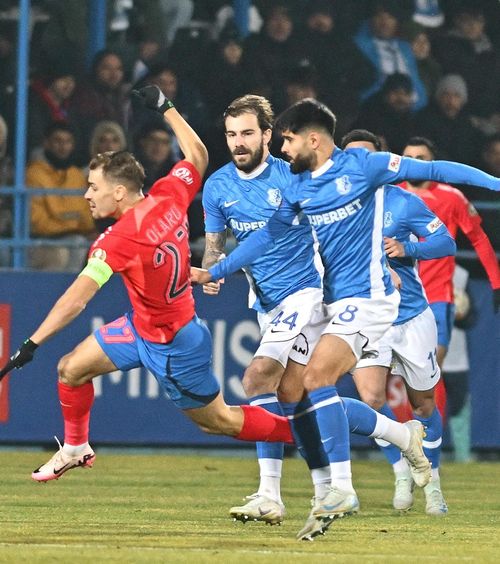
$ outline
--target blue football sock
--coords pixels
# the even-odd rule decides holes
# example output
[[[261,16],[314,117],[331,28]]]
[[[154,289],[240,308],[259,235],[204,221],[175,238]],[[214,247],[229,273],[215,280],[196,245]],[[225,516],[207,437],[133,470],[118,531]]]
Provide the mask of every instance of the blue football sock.
[[[299,452],[304,459],[311,470],[322,468],[329,466],[329,461],[325,451],[322,445],[316,418],[316,414],[309,399],[310,398],[306,398],[300,402],[286,403],[282,403],[283,412],[289,419],[296,446]]]
[[[283,415],[283,411],[276,395],[277,394],[269,393],[255,396],[249,399],[249,404],[260,407],[271,413],[278,415]],[[257,457],[260,459],[263,458],[268,458],[282,460],[284,453],[284,443],[256,442]]]
[[[342,399],[347,417],[350,432],[365,436],[369,436],[374,432],[377,421],[377,416],[375,411],[366,404],[358,400],[351,398],[343,397]]]
[[[315,409],[318,427],[320,432],[321,440],[330,463],[336,463],[350,460],[350,451],[349,428],[347,418],[342,403],[335,386],[325,386],[309,392],[309,398]]]
[[[438,469],[440,464],[440,459],[442,440],[442,418],[440,413],[436,407],[429,418],[424,418],[414,414],[415,419],[419,420],[425,427],[426,436],[423,441],[423,449],[426,456],[431,463],[433,471]]]

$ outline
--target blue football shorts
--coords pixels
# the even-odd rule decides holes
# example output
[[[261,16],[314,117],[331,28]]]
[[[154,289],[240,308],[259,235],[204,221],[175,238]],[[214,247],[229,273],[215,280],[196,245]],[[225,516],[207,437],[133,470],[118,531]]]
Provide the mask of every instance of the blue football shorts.
[[[173,340],[167,344],[150,342],[139,335],[134,326],[129,312],[127,314],[95,331],[94,335],[105,353],[119,370],[125,371],[142,366],[148,369],[155,377],[173,402],[181,409],[199,408],[209,404],[220,393],[220,388],[211,368],[212,342],[209,330],[196,316],[176,334]]]
[[[435,302],[429,304],[435,318],[438,331],[438,345],[448,348],[450,342],[452,329],[454,324],[455,314],[455,308],[454,304],[446,302]]]

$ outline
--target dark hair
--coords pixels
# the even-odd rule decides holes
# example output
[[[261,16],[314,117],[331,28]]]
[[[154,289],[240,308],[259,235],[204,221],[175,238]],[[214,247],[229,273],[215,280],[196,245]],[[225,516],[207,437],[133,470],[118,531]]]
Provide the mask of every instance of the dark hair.
[[[122,184],[131,192],[139,192],[143,187],[145,176],[144,168],[130,152],[124,150],[122,151],[109,151],[104,153],[100,153],[90,161],[89,169],[94,170],[101,168],[105,178],[113,180]]]
[[[363,141],[372,143],[377,151],[382,151],[382,145],[379,137],[375,134],[365,129],[354,129],[347,133],[341,140],[340,146],[343,150],[349,143],[359,141]]]
[[[93,76],[95,76],[99,66],[105,58],[112,55],[116,57],[123,63],[123,58],[118,52],[111,49],[104,49],[96,53],[92,61],[91,74]]]
[[[260,129],[263,131],[273,128],[274,113],[270,102],[264,96],[249,94],[233,100],[223,113],[224,121],[228,116],[235,117],[239,117],[240,115],[248,113],[256,115]]]
[[[413,136],[406,142],[405,146],[425,146],[431,153],[433,160],[438,156],[438,149],[434,142],[427,138],[422,136]]]
[[[402,73],[397,72],[387,76],[381,88],[381,93],[384,94],[391,91],[402,89],[409,93],[413,93],[413,86],[411,78],[407,75]]]
[[[306,129],[316,127],[320,128],[333,138],[336,126],[336,118],[332,111],[324,104],[312,98],[306,98],[296,103],[284,111],[276,120],[276,127],[279,131],[283,131],[287,130],[293,133],[298,133]]]
[[[48,124],[44,130],[43,135],[45,139],[49,138],[54,132],[58,131],[62,131],[70,133],[75,138],[75,132],[74,128],[67,123],[63,121],[55,121]]]

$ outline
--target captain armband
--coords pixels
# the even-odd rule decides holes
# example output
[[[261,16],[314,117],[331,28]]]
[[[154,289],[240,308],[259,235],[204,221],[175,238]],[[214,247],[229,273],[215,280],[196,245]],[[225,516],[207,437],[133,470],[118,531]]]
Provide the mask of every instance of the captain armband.
[[[109,265],[101,259],[95,258],[90,258],[86,266],[81,272],[78,276],[84,275],[88,276],[93,280],[101,287],[107,282],[112,275],[113,271]]]

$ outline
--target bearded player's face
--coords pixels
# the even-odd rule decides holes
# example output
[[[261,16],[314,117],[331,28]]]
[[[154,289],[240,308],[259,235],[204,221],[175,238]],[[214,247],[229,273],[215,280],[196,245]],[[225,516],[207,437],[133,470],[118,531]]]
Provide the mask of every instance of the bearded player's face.
[[[315,157],[314,153],[308,144],[305,136],[300,134],[293,133],[286,129],[282,134],[283,143],[281,149],[282,152],[290,162],[290,169],[292,173],[299,174],[308,170],[312,170],[315,162]]]
[[[231,154],[232,161],[239,170],[246,173],[250,173],[260,165],[267,157],[268,151],[267,147],[271,137],[271,130],[262,131],[259,126],[257,116],[251,113],[246,113],[236,117],[227,116],[225,120],[225,132],[227,145]]]

